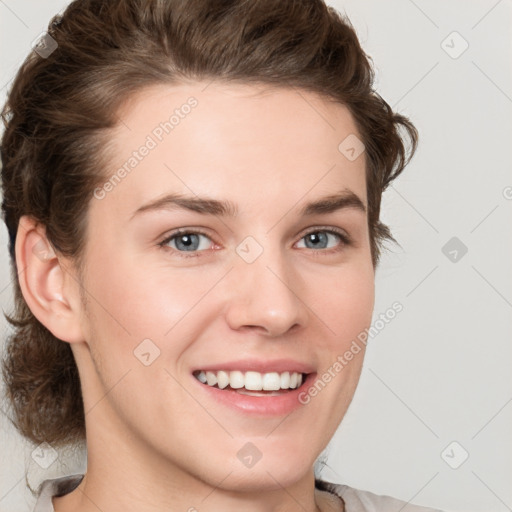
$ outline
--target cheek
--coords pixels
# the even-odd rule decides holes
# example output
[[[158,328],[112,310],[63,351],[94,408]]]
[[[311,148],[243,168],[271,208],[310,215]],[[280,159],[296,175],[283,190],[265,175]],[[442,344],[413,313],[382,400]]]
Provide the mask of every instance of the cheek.
[[[213,295],[208,293],[226,270],[221,269],[205,272],[197,268],[170,269],[161,265],[144,266],[130,258],[120,259],[110,262],[98,257],[90,262],[91,273],[87,275],[85,285],[90,296],[95,297],[89,301],[89,313],[86,321],[89,325],[87,340],[94,345],[95,351],[99,358],[123,362],[122,367],[131,366],[134,361],[134,353],[143,341],[149,339],[159,348],[161,357],[159,363],[177,361],[192,341],[200,335],[202,329],[216,318],[216,309],[212,300]],[[202,300],[207,294],[209,300]]]
[[[100,247],[93,247],[88,256],[88,272],[85,276],[85,285],[93,313],[90,321],[94,323],[95,331],[104,334],[109,338],[108,349],[113,351],[127,345],[131,347],[130,353],[141,341],[147,338],[162,341],[163,345],[178,331],[182,339],[187,339],[186,332],[206,326],[218,312],[220,299],[233,300],[236,296],[231,292],[228,299],[221,291],[223,284],[217,285],[227,268],[207,266],[181,267],[170,268],[161,258],[150,258],[151,264],[144,265],[136,253],[125,250],[116,250],[115,244],[108,245],[104,242]],[[310,311],[307,329],[315,332],[322,330],[325,335],[315,337],[317,346],[321,346],[331,352],[339,349],[354,338],[370,324],[373,310],[374,298],[374,274],[370,257],[360,252],[351,256],[341,265],[331,267],[290,262],[294,292]],[[118,258],[105,258],[105,254],[118,254]],[[217,290],[212,294],[208,293],[214,286]]]
[[[88,281],[91,294],[97,298],[100,314],[107,324],[112,324],[112,328],[120,327],[123,332],[129,331],[135,337],[163,336],[179,319],[184,317],[205,290],[208,283],[193,276],[181,276],[177,271],[171,276],[168,269],[153,268],[149,270],[137,262],[126,259],[107,264],[104,262],[92,263],[94,275],[90,275]]]
[[[333,311],[335,318],[336,325],[335,329],[338,334],[342,336],[344,340],[348,337],[352,339],[370,324],[373,312],[375,294],[373,273],[365,272],[348,276],[338,293],[338,306],[337,311]]]
[[[373,312],[375,295],[373,267],[362,262],[341,268],[336,272],[326,273],[322,276],[309,276],[304,286],[310,292],[303,292],[312,299],[311,309],[315,312],[320,324],[324,325],[325,337],[319,338],[319,343],[322,343],[329,352],[338,352],[342,350],[363,331],[370,325]]]

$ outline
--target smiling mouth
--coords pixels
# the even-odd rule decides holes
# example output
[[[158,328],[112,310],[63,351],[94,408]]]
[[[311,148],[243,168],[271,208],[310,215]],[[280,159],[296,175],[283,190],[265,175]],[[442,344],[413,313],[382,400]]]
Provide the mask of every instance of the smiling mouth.
[[[206,371],[200,370],[193,373],[194,377],[204,385],[227,391],[232,391],[251,396],[278,396],[290,391],[292,391],[300,387],[307,376],[307,374],[296,372],[276,372],[262,373],[254,371]]]

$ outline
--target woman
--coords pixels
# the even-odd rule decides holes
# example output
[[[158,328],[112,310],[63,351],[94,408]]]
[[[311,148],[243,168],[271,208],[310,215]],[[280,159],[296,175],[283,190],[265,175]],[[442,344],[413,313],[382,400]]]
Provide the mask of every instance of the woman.
[[[407,503],[315,479],[313,465],[342,420],[355,391],[364,357],[364,343],[342,364],[339,359],[370,325],[374,301],[374,278],[382,242],[393,237],[379,218],[382,192],[403,169],[417,145],[417,132],[408,119],[395,113],[372,88],[373,72],[350,24],[321,1],[240,1],[78,0],[50,24],[48,33],[19,71],[3,114],[7,126],[2,142],[3,211],[11,239],[10,250],[17,271],[15,325],[4,362],[4,377],[18,428],[28,439],[51,447],[87,441],[87,473],[43,482],[35,511],[272,510],[397,511]],[[410,140],[409,153],[399,128]],[[423,507],[408,505],[407,510],[426,511]]]

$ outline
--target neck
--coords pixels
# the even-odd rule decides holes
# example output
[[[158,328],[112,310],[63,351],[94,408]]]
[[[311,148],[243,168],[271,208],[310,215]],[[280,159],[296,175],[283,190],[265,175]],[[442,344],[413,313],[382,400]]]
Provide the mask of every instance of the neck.
[[[112,512],[144,512],[179,511],[238,512],[242,510],[249,512],[316,512],[322,510],[341,510],[329,506],[329,496],[315,489],[313,469],[290,485],[282,486],[267,470],[266,477],[252,484],[250,488],[238,485],[234,471],[218,476],[214,482],[193,475],[169,460],[165,460],[146,445],[140,446],[133,436],[96,422],[88,431],[87,472],[79,487],[66,496],[53,499],[55,511],[96,512],[103,509]]]

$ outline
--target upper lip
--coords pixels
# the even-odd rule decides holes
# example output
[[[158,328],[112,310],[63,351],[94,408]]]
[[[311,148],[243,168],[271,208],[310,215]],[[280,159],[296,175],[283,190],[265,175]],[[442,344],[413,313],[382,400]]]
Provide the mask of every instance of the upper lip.
[[[244,360],[228,361],[216,364],[207,364],[196,368],[192,371],[210,371],[214,372],[223,370],[226,371],[255,371],[261,373],[267,373],[274,372],[281,373],[285,372],[312,373],[314,369],[311,364],[301,362],[290,359],[264,360],[257,359],[242,359]]]

